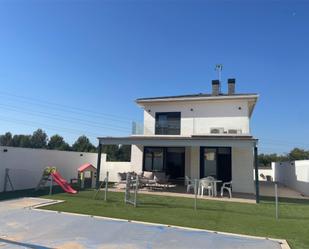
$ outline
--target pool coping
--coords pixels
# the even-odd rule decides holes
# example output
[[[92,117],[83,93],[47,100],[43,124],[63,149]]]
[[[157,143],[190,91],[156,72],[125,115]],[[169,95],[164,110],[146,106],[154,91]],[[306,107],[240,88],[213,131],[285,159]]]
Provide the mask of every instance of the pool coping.
[[[243,238],[248,238],[266,240],[271,240],[277,242],[278,242],[281,247],[281,249],[291,249],[286,239],[277,239],[268,237],[264,237],[249,235],[240,234],[225,232],[216,231],[212,230],[195,228],[172,225],[158,223],[146,222],[142,221],[132,220],[102,216],[84,214],[68,212],[60,211],[49,210],[43,209],[39,209],[39,208],[65,202],[64,200],[47,199],[41,198],[32,198],[34,199],[38,199],[47,200],[49,201],[43,203],[34,205],[25,208],[27,208],[32,209],[39,212],[44,212],[61,213],[71,215],[87,217],[105,220],[119,221],[123,222],[127,222],[131,223],[148,225],[153,226],[162,226],[168,228],[174,228],[192,231],[202,231],[222,235],[235,236]]]

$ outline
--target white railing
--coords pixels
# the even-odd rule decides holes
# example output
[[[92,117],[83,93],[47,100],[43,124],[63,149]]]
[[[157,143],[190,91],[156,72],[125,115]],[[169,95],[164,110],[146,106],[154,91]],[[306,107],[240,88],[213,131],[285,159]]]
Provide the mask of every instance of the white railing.
[[[199,136],[206,135],[229,135],[233,136],[238,135],[248,135],[248,133],[246,133],[241,129],[233,128],[219,127],[221,126],[205,127],[205,126],[193,121],[192,127],[186,127],[190,129],[188,130],[181,130],[181,135],[194,135],[196,136],[201,135]],[[134,122],[132,124],[132,135],[155,135],[157,130],[158,134],[159,136],[160,134],[159,133],[163,133],[169,129],[173,129],[176,130],[176,128],[172,126],[158,128],[156,129],[154,126],[151,130],[147,127],[145,127],[142,123]]]
[[[133,123],[132,121],[132,135],[149,135],[154,134],[154,131],[152,131],[144,126],[142,123],[139,123],[134,121]]]

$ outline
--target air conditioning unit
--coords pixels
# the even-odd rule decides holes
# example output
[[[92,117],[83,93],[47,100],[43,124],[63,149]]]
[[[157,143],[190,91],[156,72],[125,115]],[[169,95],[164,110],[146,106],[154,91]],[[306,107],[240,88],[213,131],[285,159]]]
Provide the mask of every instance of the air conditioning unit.
[[[224,128],[220,128],[222,127],[218,128],[210,128],[210,133],[213,134],[224,134]]]
[[[240,129],[228,129],[228,134],[242,134],[242,130]]]

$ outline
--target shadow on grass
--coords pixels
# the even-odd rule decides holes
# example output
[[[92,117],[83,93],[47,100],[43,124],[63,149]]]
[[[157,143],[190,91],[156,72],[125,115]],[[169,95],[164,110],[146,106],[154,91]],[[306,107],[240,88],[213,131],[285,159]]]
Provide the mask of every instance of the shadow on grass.
[[[138,207],[144,208],[148,208],[150,209],[155,207],[168,208],[179,208],[179,206],[175,205],[173,205],[166,203],[151,202],[139,201],[138,203]],[[181,208],[185,208],[184,206]]]
[[[309,199],[299,199],[291,198],[279,197],[278,200],[279,203],[296,204],[300,204],[309,205]],[[273,202],[273,203],[275,202],[275,198],[273,197],[271,197],[261,196],[261,201],[269,202]]]
[[[44,195],[48,195],[49,194],[49,190],[42,190],[36,191],[33,189],[28,189],[26,190],[22,190],[12,191],[1,193],[0,194],[0,200],[7,200],[19,198],[28,197],[40,197]]]
[[[40,197],[49,195],[49,187],[46,187],[46,188],[36,191],[35,189],[31,189],[21,190],[12,191],[4,192],[0,193],[0,201],[28,197]],[[53,194],[57,194],[66,193],[58,186],[54,186],[53,189]]]

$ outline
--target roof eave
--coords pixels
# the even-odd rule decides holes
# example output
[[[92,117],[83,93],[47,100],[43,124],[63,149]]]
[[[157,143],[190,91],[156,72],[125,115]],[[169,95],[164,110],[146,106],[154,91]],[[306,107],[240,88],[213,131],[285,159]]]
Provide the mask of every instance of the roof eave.
[[[244,99],[255,99],[257,102],[257,100],[259,97],[259,95],[257,94],[249,94],[247,95],[235,95],[215,96],[210,96],[190,97],[180,97],[154,98],[136,99],[135,101],[138,105],[143,106],[146,104],[151,103],[169,102],[174,101],[172,102],[187,101],[201,101],[210,100],[208,101],[217,100],[225,100]]]

